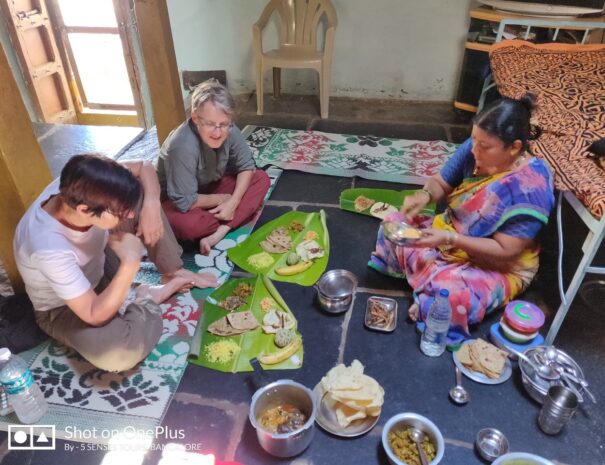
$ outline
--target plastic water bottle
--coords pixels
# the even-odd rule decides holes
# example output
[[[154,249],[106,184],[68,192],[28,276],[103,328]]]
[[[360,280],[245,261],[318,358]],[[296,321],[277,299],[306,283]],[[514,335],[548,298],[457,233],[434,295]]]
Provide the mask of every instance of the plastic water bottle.
[[[18,418],[22,423],[29,424],[37,422],[46,412],[48,407],[47,403],[40,389],[33,378],[32,374],[27,365],[22,358],[16,355],[12,354],[8,348],[2,348],[0,351],[0,381]]]
[[[452,315],[452,311],[449,302],[449,292],[445,289],[441,289],[429,309],[425,323],[426,327],[421,337],[420,346],[421,351],[427,356],[436,357],[442,355],[446,347],[447,337]]]
[[[0,385],[0,416],[5,416],[13,412],[14,410],[10,404],[8,398],[8,396],[5,391],[1,384]]]

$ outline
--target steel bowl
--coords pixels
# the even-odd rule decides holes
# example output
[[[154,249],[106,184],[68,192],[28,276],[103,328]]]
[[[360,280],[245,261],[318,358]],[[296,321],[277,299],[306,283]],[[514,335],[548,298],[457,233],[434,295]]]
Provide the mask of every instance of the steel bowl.
[[[330,313],[341,313],[346,311],[350,308],[358,283],[356,276],[352,273],[343,269],[334,269],[323,274],[316,285],[318,299],[321,306],[324,310]]]
[[[317,296],[322,309],[329,313],[334,313],[336,314],[345,312],[349,310],[353,299],[352,295],[347,296],[343,298],[329,298],[324,295],[318,291]]]
[[[357,278],[354,274],[347,270],[341,269],[335,269],[324,273],[319,280],[317,284],[318,291],[324,296],[331,299],[339,299],[351,296],[355,293],[358,282]]]
[[[409,246],[419,239],[420,237],[412,238],[414,237],[408,237],[411,229],[417,233],[422,234],[416,227],[410,225],[404,221],[400,220],[397,221],[393,220],[383,220],[381,224],[384,237],[393,243],[399,246]]]
[[[549,388],[554,385],[566,385],[562,379],[551,380],[547,380],[539,376],[533,368],[525,360],[519,359],[519,366],[522,376],[522,382],[524,387],[530,396],[538,403],[542,404]],[[584,375],[582,370],[578,364],[566,353],[557,348],[557,364],[573,371],[579,379],[584,380]],[[542,355],[545,350],[545,346],[539,346],[527,349],[523,352],[531,359],[534,360],[535,354]],[[579,384],[573,383],[572,387],[577,391],[579,403],[583,403],[583,387]]]
[[[291,457],[299,454],[305,450],[310,444],[314,435],[314,426],[317,409],[316,399],[312,391],[303,385],[291,380],[284,379],[276,381],[257,390],[252,398],[249,415],[249,419],[256,431],[258,440],[262,448],[270,454],[279,457]],[[299,409],[307,416],[307,420],[301,429],[283,434],[271,433],[263,429],[258,420],[266,410],[285,403],[293,405]]]
[[[392,450],[388,440],[389,432],[394,429],[404,428],[409,426],[417,428],[426,434],[430,440],[436,447],[436,456],[428,465],[437,465],[442,460],[445,449],[445,442],[442,434],[436,425],[427,418],[421,415],[414,413],[405,412],[395,415],[388,420],[382,431],[382,443],[389,461],[391,465],[409,465],[396,457]]]
[[[507,439],[503,433],[496,429],[492,428],[483,428],[478,432],[475,444],[477,450],[482,458],[490,462],[507,453],[509,448],[509,444]]]
[[[514,465],[518,464],[529,465],[556,465],[551,461],[546,459],[540,456],[528,453],[522,452],[512,452],[501,456],[492,463],[492,465]]]

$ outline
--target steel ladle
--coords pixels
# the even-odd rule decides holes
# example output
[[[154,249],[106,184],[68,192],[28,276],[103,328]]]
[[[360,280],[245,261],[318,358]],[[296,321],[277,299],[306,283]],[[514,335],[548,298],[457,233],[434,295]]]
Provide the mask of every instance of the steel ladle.
[[[410,427],[410,435],[415,442],[417,447],[420,459],[422,465],[428,465],[429,462],[424,451],[421,446],[421,442],[425,439],[425,433],[418,429],[414,427]]]
[[[470,396],[466,390],[462,385],[461,378],[461,373],[458,367],[456,365],[455,369],[456,381],[456,385],[449,390],[449,395],[453,402],[460,405],[465,404],[469,401]]]

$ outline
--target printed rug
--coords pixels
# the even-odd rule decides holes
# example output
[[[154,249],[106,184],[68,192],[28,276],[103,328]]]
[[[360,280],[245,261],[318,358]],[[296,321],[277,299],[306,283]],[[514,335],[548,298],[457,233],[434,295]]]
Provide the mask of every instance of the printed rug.
[[[104,443],[121,434],[152,430],[160,425],[184,372],[189,354],[198,355],[200,338],[195,334],[202,309],[202,303],[213,289],[207,289],[176,295],[163,305],[164,327],[160,341],[152,353],[136,369],[120,373],[110,373],[97,369],[73,351],[52,341],[47,341],[30,350],[20,354],[30,365],[32,371],[49,403],[49,411],[38,423],[55,426],[56,437],[75,441]],[[422,183],[423,178],[433,175],[455,149],[456,145],[441,141],[423,142],[365,136],[340,135],[318,132],[247,126],[244,131],[260,168],[269,165],[276,167],[267,170],[272,182],[266,201],[283,169],[292,169],[312,173],[346,177],[355,176],[393,182]],[[214,273],[222,283],[232,274],[233,264],[227,259],[227,250],[249,237],[261,211],[247,224],[230,233],[214,247],[209,256],[190,254],[185,256],[185,266],[191,270]],[[159,275],[152,263],[144,263],[136,281],[140,283],[159,283]],[[7,430],[9,424],[19,423],[14,415],[0,418],[0,429]]]
[[[251,146],[258,166],[273,165],[285,170],[296,170],[310,173],[346,177],[358,176],[362,178],[401,183],[422,184],[426,178],[436,174],[444,163],[453,153],[458,145],[442,141],[423,141],[327,133],[315,131],[306,131],[258,126],[248,126],[243,130]]]
[[[28,363],[49,405],[48,413],[37,423],[55,426],[55,437],[80,442],[105,443],[137,433],[152,431],[159,427],[186,367],[189,353],[199,354],[199,337],[194,337],[202,309],[202,302],[215,289],[195,289],[190,292],[175,295],[161,306],[163,313],[163,332],[157,345],[147,358],[133,370],[119,373],[110,373],[96,368],[71,349],[49,340],[28,351],[20,354]],[[229,278],[234,266],[227,257],[227,250],[245,240],[250,234],[262,210],[259,210],[250,222],[231,232],[215,246],[209,255],[191,254],[184,256],[186,267],[197,272],[209,272],[218,277],[220,284]],[[159,283],[160,276],[152,263],[144,261],[135,282],[153,284]],[[271,180],[271,186],[265,198],[265,203],[281,174],[280,169],[272,168],[267,171]],[[9,424],[19,424],[17,418],[13,414],[0,418],[0,430],[8,430]],[[196,341],[197,347],[191,347],[192,341]]]

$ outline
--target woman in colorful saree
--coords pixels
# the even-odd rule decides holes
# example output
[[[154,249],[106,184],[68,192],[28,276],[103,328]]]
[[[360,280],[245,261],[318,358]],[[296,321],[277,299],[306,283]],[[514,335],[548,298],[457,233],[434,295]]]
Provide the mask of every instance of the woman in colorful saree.
[[[438,174],[428,179],[424,187],[406,198],[400,212],[394,215],[422,228],[422,236],[410,246],[399,247],[386,240],[379,229],[376,248],[369,266],[392,276],[405,276],[414,291],[414,302],[408,313],[412,320],[425,319],[430,305],[441,288],[449,289],[452,318],[448,339],[452,343],[469,337],[469,325],[480,323],[486,314],[506,304],[527,288],[537,271],[539,263],[538,232],[547,222],[554,201],[552,175],[546,163],[528,153],[528,141],[539,136],[539,128],[531,128],[530,119],[535,100],[530,94],[518,100],[506,99],[498,100],[475,117],[470,139],[463,143]],[[418,214],[428,203],[446,201],[445,211],[433,217],[423,217]]]

